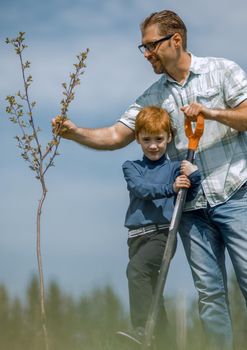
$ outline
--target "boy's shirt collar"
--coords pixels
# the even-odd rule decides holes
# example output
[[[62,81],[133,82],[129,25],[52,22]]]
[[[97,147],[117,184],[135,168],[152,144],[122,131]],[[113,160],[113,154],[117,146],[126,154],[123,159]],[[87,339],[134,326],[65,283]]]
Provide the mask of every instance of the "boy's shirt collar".
[[[166,153],[157,160],[150,160],[147,156],[146,157],[144,153],[143,157],[143,161],[148,164],[152,165],[156,165],[164,163],[167,159],[167,157]]]

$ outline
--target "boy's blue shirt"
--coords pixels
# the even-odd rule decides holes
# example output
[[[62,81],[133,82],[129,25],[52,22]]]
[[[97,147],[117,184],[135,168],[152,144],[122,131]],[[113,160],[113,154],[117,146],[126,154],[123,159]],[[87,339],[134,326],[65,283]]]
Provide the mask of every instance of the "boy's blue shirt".
[[[126,161],[122,166],[125,179],[127,183],[127,187],[129,192],[130,202],[126,215],[125,221],[125,225],[128,229],[132,229],[152,224],[169,224],[171,220],[175,204],[176,194],[173,189],[173,184],[177,176],[180,176],[180,169],[181,161],[170,161],[165,155],[156,161],[151,161],[144,155],[142,160]],[[186,201],[191,201],[196,197],[201,181],[201,177],[199,171],[197,170],[190,175],[191,186],[188,190],[187,194]]]

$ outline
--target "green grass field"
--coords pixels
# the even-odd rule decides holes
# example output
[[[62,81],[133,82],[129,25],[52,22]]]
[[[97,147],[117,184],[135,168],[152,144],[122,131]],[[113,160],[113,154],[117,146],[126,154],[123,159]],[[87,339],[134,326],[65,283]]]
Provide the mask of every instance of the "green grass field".
[[[49,341],[49,350],[132,350],[125,344],[121,343],[114,333],[119,330],[125,330],[129,328],[129,317],[120,300],[112,288],[108,286],[92,290],[90,294],[82,296],[76,300],[69,295],[65,295],[56,283],[52,282],[47,288],[46,295],[47,326]],[[0,350],[45,350],[43,335],[40,322],[38,281],[34,277],[27,288],[25,300],[15,299],[10,298],[7,290],[4,286],[0,286]],[[209,350],[204,344],[197,308],[197,301],[193,301],[190,305],[186,305],[185,299],[174,300],[173,298],[167,298],[166,305],[170,324],[169,339],[162,345],[162,349],[189,350]],[[246,308],[235,281],[231,278],[229,290],[235,339],[235,350],[245,350],[247,342],[247,325]],[[170,343],[173,339],[173,347]]]

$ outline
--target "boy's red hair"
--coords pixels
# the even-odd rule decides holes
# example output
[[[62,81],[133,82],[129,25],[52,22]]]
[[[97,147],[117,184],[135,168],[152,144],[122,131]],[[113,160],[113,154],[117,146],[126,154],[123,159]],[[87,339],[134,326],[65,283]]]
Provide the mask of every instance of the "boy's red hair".
[[[142,131],[152,134],[161,133],[159,132],[164,131],[171,135],[171,126],[170,119],[168,114],[165,110],[160,107],[154,106],[148,106],[141,109],[136,118],[135,125],[135,134],[137,139],[139,134],[141,130]]]

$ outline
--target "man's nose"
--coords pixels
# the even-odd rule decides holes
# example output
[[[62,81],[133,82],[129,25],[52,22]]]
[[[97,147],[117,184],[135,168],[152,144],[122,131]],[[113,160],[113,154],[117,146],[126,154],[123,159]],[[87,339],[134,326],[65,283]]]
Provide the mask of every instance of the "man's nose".
[[[150,58],[152,54],[152,52],[151,52],[147,49],[146,48],[143,54],[146,59]]]

